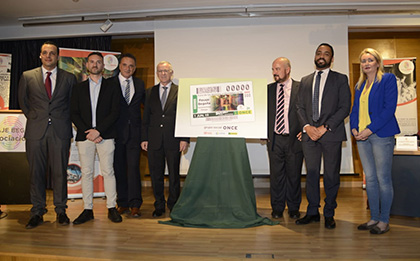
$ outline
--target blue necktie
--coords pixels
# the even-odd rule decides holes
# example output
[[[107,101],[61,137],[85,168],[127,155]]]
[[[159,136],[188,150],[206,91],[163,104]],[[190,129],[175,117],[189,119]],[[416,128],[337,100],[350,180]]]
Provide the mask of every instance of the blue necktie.
[[[161,104],[163,110],[167,99],[167,91],[168,87],[165,86],[163,87],[164,91],[161,98]]]
[[[318,121],[320,117],[319,112],[319,99],[320,83],[322,71],[319,71],[316,77],[315,85],[314,90],[312,106],[313,116],[312,118],[314,122],[316,122]]]

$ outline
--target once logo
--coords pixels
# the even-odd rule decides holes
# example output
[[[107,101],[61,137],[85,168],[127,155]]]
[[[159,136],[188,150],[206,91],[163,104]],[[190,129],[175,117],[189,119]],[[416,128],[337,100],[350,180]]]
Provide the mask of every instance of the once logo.
[[[223,130],[237,130],[238,128],[238,126],[223,126]]]

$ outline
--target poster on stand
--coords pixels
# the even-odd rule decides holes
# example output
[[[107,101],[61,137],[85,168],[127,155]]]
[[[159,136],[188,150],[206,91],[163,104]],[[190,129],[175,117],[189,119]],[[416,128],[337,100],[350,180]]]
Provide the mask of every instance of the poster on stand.
[[[12,54],[6,54],[0,53],[0,110],[8,110],[9,108],[10,85],[11,65]]]
[[[25,140],[24,136],[26,123],[26,118],[23,113],[19,112],[6,111],[0,113],[0,152],[25,152]]]
[[[391,73],[395,75],[397,79],[398,95],[398,100],[397,104],[396,117],[401,131],[400,136],[417,134],[418,130],[417,125],[417,106],[416,83],[416,58],[397,58],[393,59],[384,59],[385,72]]]
[[[92,52],[100,52],[104,57],[104,63],[105,67],[103,75],[104,78],[112,77],[118,73],[119,58],[121,54],[120,52],[113,52],[92,50],[88,50],[64,48],[60,48],[59,67],[62,69],[74,74],[79,82],[83,81],[88,79],[88,73],[86,68],[87,56]],[[78,151],[75,140],[73,138],[71,145],[69,162],[67,170],[68,190],[68,198],[82,198],[82,187],[81,182],[82,180],[81,167],[79,159]],[[99,160],[97,154],[95,158],[94,183],[94,197],[101,197],[105,196],[104,189],[104,183],[103,178],[100,174]],[[76,137],[76,131],[73,125],[73,136]]]
[[[175,136],[180,137],[238,137],[252,139],[263,139],[267,137],[267,93],[266,89],[267,83],[266,79],[186,79],[180,79],[179,84],[177,110],[177,118],[175,130]]]

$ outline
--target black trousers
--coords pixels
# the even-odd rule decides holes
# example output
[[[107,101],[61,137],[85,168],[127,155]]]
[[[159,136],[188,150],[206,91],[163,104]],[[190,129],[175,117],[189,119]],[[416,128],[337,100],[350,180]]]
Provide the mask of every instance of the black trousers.
[[[326,194],[324,210],[323,210],[325,218],[334,216],[337,205],[336,200],[340,184],[340,172],[342,148],[342,142],[313,141],[309,139],[308,141],[302,142],[302,146],[304,154],[307,169],[306,186],[306,193],[308,201],[307,214],[310,215],[315,215],[319,213],[320,201],[320,186],[319,184],[320,178],[321,158],[323,157],[324,168],[323,177],[325,194]]]
[[[301,177],[303,157],[302,151],[294,153],[290,148],[289,143],[289,136],[276,135],[273,146],[273,150],[269,150],[270,174],[270,194],[272,210],[278,213],[282,213],[287,205],[289,212],[299,210],[301,202]]]
[[[130,140],[125,144],[116,142],[114,156],[114,168],[116,181],[117,193],[117,203],[119,207],[140,208],[143,202],[141,189],[140,162],[140,156],[141,148],[138,140],[134,142]]]
[[[155,201],[154,205],[156,210],[165,210],[165,202],[166,204],[164,193],[164,182],[165,160],[167,164],[169,173],[169,194],[167,202],[167,206],[171,211],[179,197],[180,193],[180,176],[179,172],[180,168],[180,159],[181,153],[177,150],[173,150],[165,149],[163,145],[160,149],[156,150],[148,150],[148,157],[149,167]]]

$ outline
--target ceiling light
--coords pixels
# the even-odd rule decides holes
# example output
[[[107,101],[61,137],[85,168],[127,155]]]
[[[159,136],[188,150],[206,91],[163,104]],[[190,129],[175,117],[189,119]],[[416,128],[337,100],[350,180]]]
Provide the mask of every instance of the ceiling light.
[[[108,31],[113,25],[112,21],[109,19],[107,19],[101,26],[100,28],[104,33]]]

